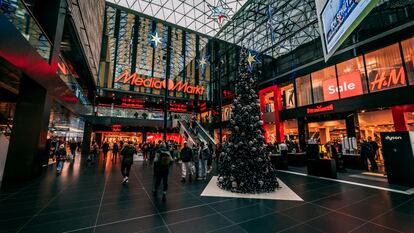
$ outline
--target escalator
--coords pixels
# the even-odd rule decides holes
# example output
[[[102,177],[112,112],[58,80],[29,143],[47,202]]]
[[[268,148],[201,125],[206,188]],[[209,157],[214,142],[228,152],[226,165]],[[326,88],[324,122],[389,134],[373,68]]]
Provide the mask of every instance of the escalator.
[[[196,122],[194,129],[191,126],[190,122],[187,120],[181,120],[179,121],[180,127],[180,133],[185,139],[188,143],[190,147],[191,146],[195,144],[200,144],[202,141],[208,144],[216,145],[214,144],[216,144],[214,140],[209,134],[207,130],[204,127],[203,128],[199,122]]]
[[[196,122],[196,128],[197,136],[205,142],[212,145],[216,145],[216,143],[214,139],[202,125],[198,122]]]

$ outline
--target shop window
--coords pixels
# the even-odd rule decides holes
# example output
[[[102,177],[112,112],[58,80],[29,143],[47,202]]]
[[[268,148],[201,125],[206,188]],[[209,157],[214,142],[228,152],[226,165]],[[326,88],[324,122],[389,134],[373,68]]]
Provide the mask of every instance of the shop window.
[[[312,80],[312,84],[314,99],[314,103],[318,103],[326,101],[334,100],[339,98],[338,92],[335,90],[337,86],[337,84],[335,66],[331,66],[324,69],[318,71],[311,74]],[[333,91],[330,90],[333,88]]]
[[[298,104],[298,106],[303,106],[307,105],[312,104],[312,92],[311,88],[310,75],[307,75],[296,79],[296,92]]]
[[[265,107],[264,112],[267,113],[273,112],[275,111],[274,106],[274,92],[272,91],[267,93],[266,92],[264,99],[265,97]]]
[[[282,84],[280,87],[281,90],[282,104],[283,109],[290,109],[295,107],[296,106],[295,101],[295,94],[293,82],[289,82],[291,83]]]
[[[344,62],[337,64],[337,69],[339,88],[337,88],[337,85],[331,86],[328,87],[328,92],[332,93],[339,90],[341,98],[345,98],[360,95],[368,92],[368,89],[366,81],[366,77],[363,60],[362,56],[360,56]]]
[[[369,88],[371,92],[375,92],[389,89],[401,87],[406,85],[406,79],[404,70],[401,58],[398,43],[370,53],[365,55],[366,65],[368,74],[369,84]]]
[[[412,38],[411,38],[402,42],[401,41],[404,57],[404,61],[406,66],[405,66],[407,70],[407,73],[410,85],[414,85],[414,37]]]

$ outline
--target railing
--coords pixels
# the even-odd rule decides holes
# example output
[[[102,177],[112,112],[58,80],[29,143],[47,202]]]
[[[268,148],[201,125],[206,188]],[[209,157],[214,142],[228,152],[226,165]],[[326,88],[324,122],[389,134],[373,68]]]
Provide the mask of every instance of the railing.
[[[198,135],[202,135],[201,136],[204,140],[210,142],[208,143],[213,143],[215,146],[216,144],[215,140],[210,136],[210,135],[199,122],[196,122],[197,126],[197,131]]]
[[[0,11],[21,33],[25,38],[37,51],[49,64],[51,54],[52,46],[51,42],[38,23],[26,4],[21,0],[11,0],[7,1],[0,1]]]

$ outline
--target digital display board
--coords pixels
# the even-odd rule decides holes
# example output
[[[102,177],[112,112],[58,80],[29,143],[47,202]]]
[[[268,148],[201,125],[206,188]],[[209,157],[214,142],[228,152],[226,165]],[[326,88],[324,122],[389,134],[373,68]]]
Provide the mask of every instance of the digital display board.
[[[321,28],[322,40],[324,45],[325,59],[326,61],[331,56],[359,24],[377,4],[378,0],[330,0],[326,1],[326,4],[320,4],[321,0],[317,0],[318,15]]]

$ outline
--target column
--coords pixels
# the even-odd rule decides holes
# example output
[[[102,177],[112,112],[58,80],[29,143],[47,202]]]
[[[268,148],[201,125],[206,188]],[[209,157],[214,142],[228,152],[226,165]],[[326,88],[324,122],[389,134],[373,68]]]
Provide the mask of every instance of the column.
[[[91,123],[87,121],[88,122],[85,122],[83,137],[81,153],[83,155],[87,155],[90,153],[91,139],[92,135],[93,127]]]
[[[307,120],[304,118],[300,118],[296,121],[298,121],[298,129],[299,139],[299,143],[301,150],[305,150],[307,144],[308,136],[308,127]]]
[[[46,150],[46,144],[51,105],[51,99],[44,88],[30,78],[23,76],[21,80],[18,99],[17,101],[12,133],[11,137],[4,171],[3,184],[28,180],[40,174],[42,166],[42,162],[45,156],[49,156]]]

